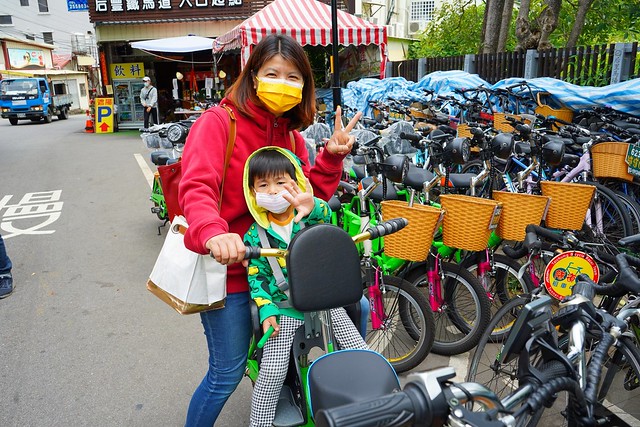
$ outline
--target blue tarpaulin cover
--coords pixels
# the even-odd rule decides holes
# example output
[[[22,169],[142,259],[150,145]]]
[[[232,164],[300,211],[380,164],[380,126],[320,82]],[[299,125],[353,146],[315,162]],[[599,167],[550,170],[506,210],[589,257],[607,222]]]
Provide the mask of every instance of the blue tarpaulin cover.
[[[455,89],[469,89],[483,85],[491,90],[512,85],[524,80],[520,78],[509,78],[492,85],[482,79],[478,75],[456,70],[454,71],[440,71],[428,74],[417,82],[411,82],[401,77],[378,79],[367,78],[348,83],[347,87],[342,90],[342,98],[344,105],[362,111],[365,116],[371,117],[373,113],[368,101],[384,101],[388,99],[419,101],[427,102],[430,98],[423,89],[435,91],[439,95],[450,95],[462,100],[462,96],[454,92]],[[576,110],[588,108],[595,106],[609,107],[615,110],[640,117],[640,78],[602,87],[579,86],[556,79],[544,77],[526,80],[534,93],[547,92],[552,95],[545,100],[552,106],[557,107],[563,106]],[[318,89],[317,96],[323,98],[329,110],[333,110],[332,103],[331,89]]]

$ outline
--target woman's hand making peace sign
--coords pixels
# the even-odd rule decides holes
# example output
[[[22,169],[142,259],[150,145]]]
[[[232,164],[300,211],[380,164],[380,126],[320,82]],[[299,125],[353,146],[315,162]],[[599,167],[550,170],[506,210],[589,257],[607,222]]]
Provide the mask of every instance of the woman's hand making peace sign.
[[[341,108],[339,105],[336,110],[335,116],[334,131],[331,137],[327,143],[326,148],[330,153],[338,155],[345,155],[350,152],[355,141],[355,137],[349,134],[363,114],[359,111],[350,121],[346,127],[342,128],[342,115]]]

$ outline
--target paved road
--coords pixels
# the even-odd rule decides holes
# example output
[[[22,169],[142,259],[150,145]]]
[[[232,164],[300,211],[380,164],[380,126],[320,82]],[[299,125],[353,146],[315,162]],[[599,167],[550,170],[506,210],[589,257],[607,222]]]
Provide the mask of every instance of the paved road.
[[[0,120],[0,232],[5,238],[9,254],[13,261],[16,289],[13,295],[0,301],[0,426],[182,426],[190,396],[207,368],[207,352],[198,316],[179,316],[145,290],[145,283],[164,238],[157,235],[158,220],[150,213],[149,184],[143,172],[149,166],[148,152],[137,133],[132,131],[109,134],[88,134],[84,132],[85,116],[71,116],[69,120],[43,124],[24,122],[12,127],[7,120]],[[247,426],[251,388],[249,381],[245,379],[224,410],[218,426]],[[447,365],[449,359],[431,355],[418,369]]]

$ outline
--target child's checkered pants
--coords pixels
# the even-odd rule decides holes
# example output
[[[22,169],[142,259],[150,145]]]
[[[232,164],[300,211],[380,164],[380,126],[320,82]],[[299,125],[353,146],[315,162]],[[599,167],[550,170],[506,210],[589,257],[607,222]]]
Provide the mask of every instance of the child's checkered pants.
[[[302,325],[303,321],[286,316],[281,316],[279,325],[280,329],[279,334],[275,337],[268,339],[263,349],[263,355],[260,366],[259,375],[254,387],[250,419],[250,427],[271,427],[273,422],[280,392],[285,378],[289,363],[290,352],[296,329]],[[331,310],[332,325],[334,334],[341,349],[369,349],[343,307]]]

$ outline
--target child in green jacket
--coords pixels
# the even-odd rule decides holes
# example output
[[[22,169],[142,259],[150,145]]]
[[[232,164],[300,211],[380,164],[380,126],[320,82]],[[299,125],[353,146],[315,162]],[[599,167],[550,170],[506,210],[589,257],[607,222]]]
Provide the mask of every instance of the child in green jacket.
[[[255,152],[248,158],[244,173],[244,194],[249,209],[256,221],[244,236],[245,245],[263,247],[259,233],[263,233],[262,241],[267,241],[270,248],[286,249],[293,237],[301,228],[301,221],[308,225],[330,221],[331,211],[327,203],[313,196],[309,182],[303,174],[299,161],[293,153],[279,147],[265,147]],[[265,332],[272,325],[274,332],[265,344],[258,378],[254,387],[250,420],[250,427],[271,426],[274,418],[279,394],[288,368],[290,351],[295,332],[303,323],[304,315],[285,303],[288,299],[287,285],[278,283],[267,258],[250,260],[248,268],[248,280],[252,298],[259,307],[260,319]],[[343,308],[331,310],[334,333],[340,348],[367,349],[366,344]],[[287,273],[284,259],[277,259],[285,280]]]

